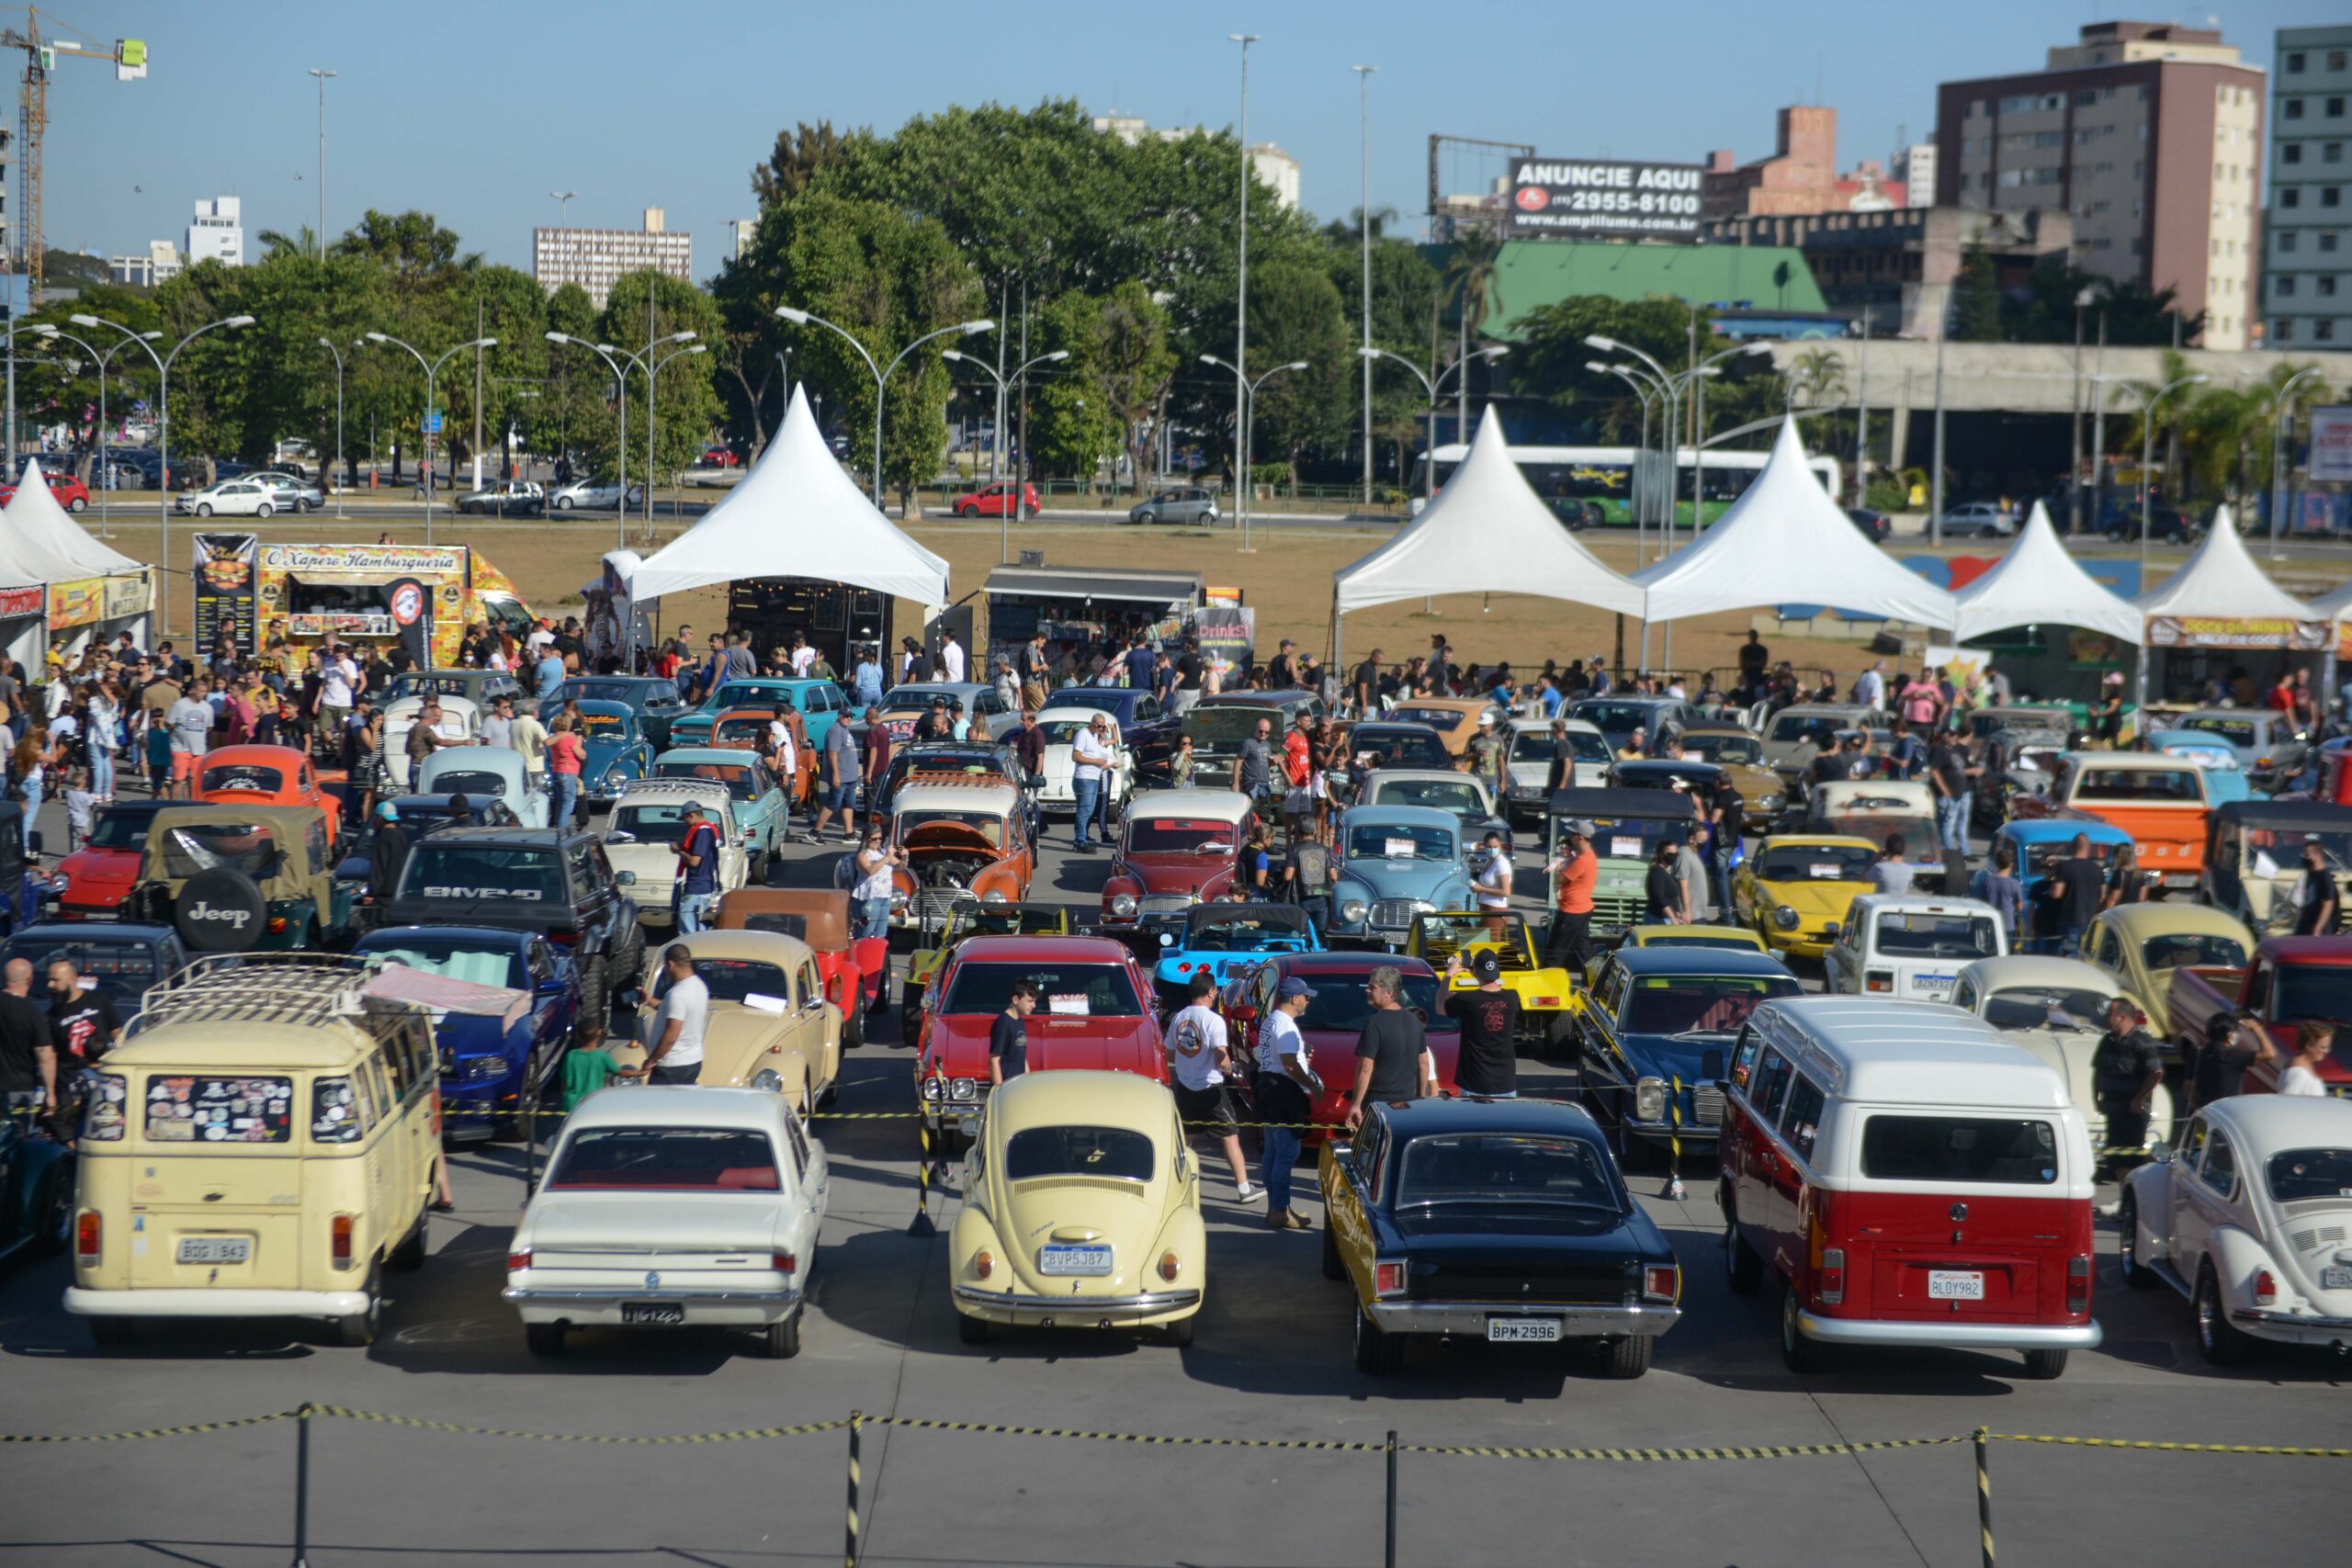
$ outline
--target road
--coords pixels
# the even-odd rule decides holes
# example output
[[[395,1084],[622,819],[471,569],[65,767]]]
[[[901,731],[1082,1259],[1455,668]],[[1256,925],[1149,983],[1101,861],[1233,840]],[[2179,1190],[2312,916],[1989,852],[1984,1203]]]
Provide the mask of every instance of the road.
[[[1771,1303],[1727,1292],[1705,1162],[1674,1202],[1652,1174],[1633,1182],[1685,1266],[1684,1314],[1642,1381],[1604,1382],[1573,1353],[1476,1345],[1416,1349],[1400,1376],[1373,1380],[1351,1367],[1347,1291],[1320,1278],[1317,1235],[1270,1233],[1221,1179],[1209,1181],[1211,1285],[1191,1349],[1074,1332],[1000,1334],[982,1349],[958,1344],[944,1277],[952,1190],[933,1194],[941,1236],[909,1237],[918,1191],[912,1122],[894,1117],[913,1103],[895,1015],[846,1064],[837,1118],[820,1123],[836,1174],[801,1356],[777,1363],[719,1336],[578,1335],[560,1361],[534,1360],[499,1297],[504,1245],[523,1195],[518,1148],[471,1145],[453,1154],[458,1212],[433,1219],[428,1265],[395,1283],[378,1345],[345,1351],[289,1325],[177,1325],[103,1356],[57,1304],[69,1270],[55,1259],[0,1276],[0,1431],[91,1434],[234,1418],[313,1402],[426,1420],[583,1438],[729,1431],[873,1416],[1169,1437],[1441,1446],[1660,1448],[1860,1443],[1994,1432],[2243,1444],[2352,1446],[2346,1365],[2327,1356],[2267,1354],[2229,1371],[2198,1359],[2186,1304],[2167,1292],[2127,1292],[2106,1264],[2096,1301],[2107,1340],[2052,1383],[2028,1382],[2015,1357],[1957,1353],[1849,1355],[1832,1373],[1800,1380],[1780,1364]],[[540,1560],[729,1567],[841,1561],[846,1434],[648,1447],[490,1438],[322,1417],[311,1436],[311,1563],[502,1564]],[[1361,1564],[1381,1561],[1384,1471],[1378,1452],[1199,1447],[869,1427],[863,1435],[865,1562],[875,1564]],[[1401,1454],[1398,1563],[1645,1562],[1966,1565],[1979,1562],[1972,1455],[1966,1442],[1822,1456],[1635,1464]],[[2345,1461],[1993,1445],[1992,1506],[2004,1562],[2204,1563],[2243,1557],[2319,1562],[2343,1551]],[[282,1568],[293,1530],[296,1427],[284,1422],[140,1442],[0,1447],[0,1568],[174,1563]],[[1058,832],[1038,893],[1091,909],[1109,857],[1069,854]],[[820,883],[834,851],[800,850],[785,874]],[[1530,1063],[1524,1089],[1569,1093],[1572,1073]]]

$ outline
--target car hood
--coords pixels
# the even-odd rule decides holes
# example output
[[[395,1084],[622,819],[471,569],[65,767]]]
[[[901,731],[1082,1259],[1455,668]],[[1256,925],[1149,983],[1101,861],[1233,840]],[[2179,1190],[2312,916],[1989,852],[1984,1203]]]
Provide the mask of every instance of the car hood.
[[[1457,863],[1425,861],[1394,861],[1358,858],[1347,860],[1338,870],[1341,884],[1354,883],[1371,890],[1374,898],[1398,897],[1430,898],[1433,891],[1449,884],[1464,884],[1467,878]]]
[[[141,851],[85,848],[66,857],[55,869],[56,874],[68,877],[67,897],[77,906],[107,906],[120,902],[136,883],[143,856]]]
[[[1834,881],[1770,882],[1758,880],[1758,886],[1773,904],[1794,908],[1802,917],[1813,917],[1823,920],[1842,919],[1855,897],[1873,891],[1873,886],[1866,882]]]
[[[1724,1078],[1736,1037],[1727,1034],[1684,1038],[1653,1034],[1620,1035],[1620,1043],[1638,1075],[1679,1079],[1686,1086]],[[1706,1070],[1710,1053],[1716,1057],[1712,1074]]]
[[[599,739],[585,740],[585,759],[582,773],[592,773],[610,766],[625,752],[638,745],[635,740],[624,739]]]
[[[1165,1066],[1158,1028],[1148,1017],[1054,1018],[1039,1012],[1026,1020],[1026,1060],[1029,1070],[1093,1069],[1136,1072],[1157,1080],[1165,1077]],[[986,1015],[944,1015],[935,1020],[930,1035],[941,1074],[950,1077],[983,1077],[987,1075],[989,1034],[995,1014]]]
[[[537,1251],[623,1250],[760,1253],[774,1250],[789,1240],[782,1191],[707,1196],[673,1192],[544,1192],[534,1200],[516,1240]]]
[[[1193,894],[1204,899],[1214,897],[1234,876],[1234,860],[1227,855],[1204,856],[1150,854],[1123,857],[1118,869],[1140,884],[1145,892],[1155,894]]]

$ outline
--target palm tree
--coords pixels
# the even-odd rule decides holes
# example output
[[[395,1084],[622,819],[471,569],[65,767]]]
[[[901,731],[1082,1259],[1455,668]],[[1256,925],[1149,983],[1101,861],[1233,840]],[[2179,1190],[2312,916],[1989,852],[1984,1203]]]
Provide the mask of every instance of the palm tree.
[[[1441,296],[1452,295],[1457,309],[1457,364],[1467,357],[1469,339],[1480,333],[1490,310],[1506,309],[1497,277],[1502,241],[1498,231],[1475,229],[1458,231],[1442,280]],[[1468,371],[1465,365],[1458,373],[1457,401],[1458,438],[1468,441],[1467,398]]]
[[[1818,444],[1820,422],[1844,402],[1848,395],[1843,357],[1827,348],[1815,348],[1797,355],[1784,378],[1787,404],[1792,411],[1814,410],[1815,433],[1807,438],[1814,444]],[[1799,411],[1799,422],[1802,428],[1807,416]]]

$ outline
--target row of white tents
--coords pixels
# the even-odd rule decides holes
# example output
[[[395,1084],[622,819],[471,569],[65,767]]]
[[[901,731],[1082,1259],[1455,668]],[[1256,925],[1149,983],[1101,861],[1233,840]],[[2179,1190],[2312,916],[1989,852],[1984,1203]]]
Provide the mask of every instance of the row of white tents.
[[[1465,457],[1441,494],[1387,543],[1334,574],[1332,642],[1337,665],[1343,616],[1353,611],[1411,599],[1477,592],[1528,594],[1593,606],[1653,623],[1784,604],[1821,604],[1852,618],[1905,623],[1957,642],[2038,624],[2085,628],[2143,648],[2154,619],[2325,623],[2352,618],[2352,583],[2311,604],[2285,593],[2250,558],[2226,513],[2175,575],[2130,601],[2096,581],[2067,550],[2039,504],[2001,562],[1954,593],[1931,583],[1861,536],[1809,469],[1794,420],[1785,420],[1758,479],[1692,543],[1628,577],[1601,563],[1530,487],[1490,407]],[[797,389],[776,438],[739,486],[696,526],[637,567],[629,589],[637,602],[743,578],[793,576],[848,583],[915,602],[931,614],[949,603],[948,563],[892,525],[844,474]]]

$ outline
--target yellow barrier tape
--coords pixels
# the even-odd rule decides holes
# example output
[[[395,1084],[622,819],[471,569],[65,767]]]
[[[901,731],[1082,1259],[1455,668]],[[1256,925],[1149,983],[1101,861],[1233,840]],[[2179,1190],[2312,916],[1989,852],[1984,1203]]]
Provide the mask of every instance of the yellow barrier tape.
[[[457,1434],[547,1442],[615,1446],[679,1446],[768,1439],[822,1433],[847,1427],[848,1417],[797,1425],[711,1432],[651,1436],[572,1434],[488,1427],[393,1415],[336,1405],[314,1405],[308,1408],[315,1416]]]
[[[863,1417],[866,1424],[957,1433],[1075,1439],[1153,1446],[1221,1447],[1355,1452],[1385,1452],[1385,1442],[1302,1439],[1279,1439],[1107,1432],[1070,1428],[1023,1427],[978,1422],[959,1422],[928,1418],[868,1416]]]
[[[2154,1451],[2183,1452],[2272,1457],[2295,1457],[2340,1459],[2352,1458],[2352,1448],[2304,1448],[2267,1445],[2233,1445],[2057,1436],[1989,1433],[1990,1440],[2049,1445]]]
[[[116,1442],[214,1433],[295,1418],[301,1413],[297,1409],[238,1418],[171,1427],[92,1434],[29,1434],[0,1433],[0,1444],[74,1444]]]
[[[1883,1450],[1951,1445],[1969,1439],[1957,1436],[1819,1444],[1692,1448],[1585,1449],[1399,1444],[1400,1451],[1459,1457],[1546,1461],[1590,1461],[1633,1462],[1753,1460],[1847,1455]]]

